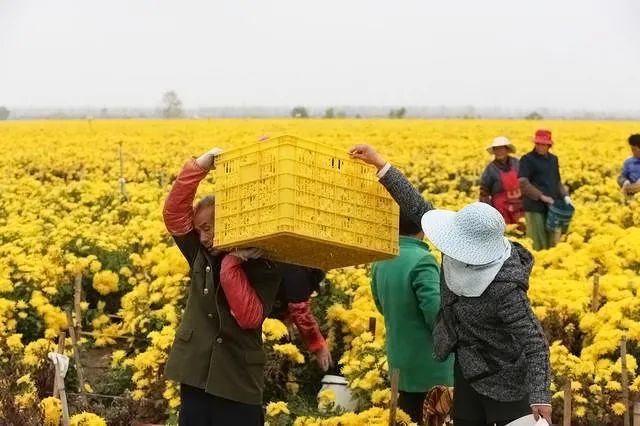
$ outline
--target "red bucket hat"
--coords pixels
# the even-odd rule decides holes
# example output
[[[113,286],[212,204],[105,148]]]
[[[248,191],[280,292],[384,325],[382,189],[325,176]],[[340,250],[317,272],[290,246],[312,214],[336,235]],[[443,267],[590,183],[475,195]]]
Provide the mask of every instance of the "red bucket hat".
[[[534,143],[538,144],[549,145],[553,145],[552,135],[551,131],[542,129],[540,129],[536,131],[535,136],[533,140]]]

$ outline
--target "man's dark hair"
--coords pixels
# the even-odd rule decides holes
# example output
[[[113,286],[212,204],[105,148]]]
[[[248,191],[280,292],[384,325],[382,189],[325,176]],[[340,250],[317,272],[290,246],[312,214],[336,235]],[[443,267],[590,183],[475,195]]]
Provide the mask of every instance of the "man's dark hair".
[[[640,148],[640,134],[634,134],[630,136],[629,135],[628,141],[630,146],[631,145]]]
[[[413,236],[421,232],[422,230],[420,225],[415,223],[414,221],[409,218],[401,211],[400,213],[399,228],[399,234],[403,236]]]
[[[194,210],[196,211],[202,208],[207,207],[211,207],[215,205],[215,197],[212,195],[207,195],[198,201],[196,205]]]

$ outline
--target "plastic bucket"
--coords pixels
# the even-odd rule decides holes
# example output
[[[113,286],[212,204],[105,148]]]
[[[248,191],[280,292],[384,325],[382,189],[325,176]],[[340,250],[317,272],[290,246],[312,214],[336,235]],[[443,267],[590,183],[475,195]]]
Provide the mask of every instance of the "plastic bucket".
[[[506,426],[536,426],[537,424],[536,420],[535,420],[533,415],[528,415],[515,420],[507,424]]]
[[[557,201],[549,207],[546,220],[546,228],[550,231],[557,231],[559,230],[566,231],[576,210],[572,205],[568,204],[563,201]]]
[[[356,410],[357,406],[357,402],[353,397],[351,391],[345,378],[341,376],[333,375],[325,375],[321,382],[322,384],[321,391],[328,389],[332,389],[334,391],[336,398],[334,407],[342,409],[348,412],[352,412]]]

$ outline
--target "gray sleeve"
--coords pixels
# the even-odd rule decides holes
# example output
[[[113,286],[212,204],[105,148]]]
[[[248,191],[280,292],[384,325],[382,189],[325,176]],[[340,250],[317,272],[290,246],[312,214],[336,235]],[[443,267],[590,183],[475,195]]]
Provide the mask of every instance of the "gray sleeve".
[[[480,196],[479,200],[487,204],[491,204],[491,200],[493,185],[494,176],[491,170],[491,165],[488,165],[481,176],[480,183]]]
[[[551,403],[550,382],[550,371],[549,348],[541,326],[534,314],[526,294],[523,290],[519,289],[506,294],[498,309],[498,315],[516,340],[522,343],[527,362],[527,382],[530,404],[546,404]]]
[[[480,179],[480,184],[485,187],[489,189],[491,189],[493,177],[490,169],[491,165],[488,165],[483,172]]]
[[[559,165],[559,161],[556,157],[557,164],[558,178],[559,183],[558,184],[558,190],[560,194],[564,197],[569,195],[568,189],[565,186],[562,182],[562,180]]]
[[[426,212],[434,209],[431,203],[425,200],[417,190],[399,170],[392,166],[380,180],[380,183],[386,188],[389,193],[397,203],[405,215],[417,224],[420,224],[422,217]]]
[[[519,186],[521,191],[524,196],[533,200],[539,200],[543,193],[530,182],[528,178],[520,177],[519,180]]]

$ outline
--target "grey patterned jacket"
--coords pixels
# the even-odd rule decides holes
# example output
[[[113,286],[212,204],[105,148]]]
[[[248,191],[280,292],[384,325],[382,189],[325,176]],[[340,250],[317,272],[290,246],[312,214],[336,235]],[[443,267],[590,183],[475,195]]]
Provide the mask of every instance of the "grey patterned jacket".
[[[442,273],[441,284],[441,309],[434,327],[434,357],[442,361],[451,353],[455,353],[457,361],[465,378],[478,393],[499,401],[516,401],[528,397],[530,404],[547,404],[551,402],[549,351],[542,327],[532,311],[527,295],[529,277],[533,264],[533,256],[520,244],[512,242],[511,256],[505,263],[494,280],[480,297],[466,297],[458,296],[448,289]],[[419,224],[423,214],[434,208],[418,192],[400,171],[393,167],[379,180],[400,206],[406,216]]]

